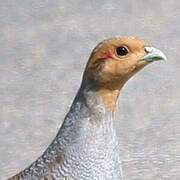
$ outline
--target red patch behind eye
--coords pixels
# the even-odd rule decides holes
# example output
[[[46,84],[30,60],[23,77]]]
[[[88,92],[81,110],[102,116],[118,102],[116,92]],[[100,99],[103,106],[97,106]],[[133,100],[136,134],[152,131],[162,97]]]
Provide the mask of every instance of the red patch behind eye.
[[[113,50],[108,50],[108,51],[104,53],[103,58],[108,59],[113,57]]]

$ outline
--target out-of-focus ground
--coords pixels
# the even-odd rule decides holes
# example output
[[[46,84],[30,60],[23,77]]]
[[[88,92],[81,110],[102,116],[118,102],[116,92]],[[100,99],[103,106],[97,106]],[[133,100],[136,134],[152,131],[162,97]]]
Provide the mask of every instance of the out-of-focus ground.
[[[108,1],[104,0],[95,1],[71,0],[56,0],[52,1],[46,0],[26,0],[6,1],[0,0],[0,180],[3,180],[26,167],[42,153],[55,136],[79,86],[82,73],[91,50],[102,39],[117,35],[124,36],[134,35],[144,38],[154,46],[160,48],[168,57],[168,62],[156,62],[147,67],[130,80],[124,90],[120,100],[117,116],[117,129],[119,138],[124,180],[180,180],[180,174],[180,1],[176,0],[149,0],[145,1],[117,0]]]

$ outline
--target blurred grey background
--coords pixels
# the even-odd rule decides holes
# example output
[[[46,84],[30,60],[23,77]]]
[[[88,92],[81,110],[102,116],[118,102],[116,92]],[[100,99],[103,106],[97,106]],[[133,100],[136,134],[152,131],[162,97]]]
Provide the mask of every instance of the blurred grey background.
[[[180,174],[180,51],[180,1],[176,0],[144,0],[118,0],[91,0],[87,1],[79,0],[5,0],[0,0],[0,180],[3,180],[23,169],[40,156],[55,136],[68,109],[79,87],[84,67],[91,51],[99,41],[116,35],[123,36],[139,36],[145,39],[156,47],[160,48],[168,57],[168,62],[159,62],[151,64],[129,81],[120,98],[116,124],[119,138],[124,180],[180,180]]]

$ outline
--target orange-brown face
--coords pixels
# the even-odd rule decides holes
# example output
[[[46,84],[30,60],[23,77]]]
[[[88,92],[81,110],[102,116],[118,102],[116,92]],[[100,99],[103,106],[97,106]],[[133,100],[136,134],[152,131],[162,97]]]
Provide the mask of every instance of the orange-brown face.
[[[122,38],[114,38],[106,40],[97,45],[97,46],[93,51],[90,57],[85,70],[83,78],[84,88],[88,84],[88,89],[92,89],[96,90],[96,94],[99,96],[106,108],[107,108],[111,111],[114,111],[116,106],[116,102],[121,89],[127,80],[131,77],[137,72],[145,66],[151,62],[161,60],[165,60],[166,58],[164,54],[159,50],[146,44],[143,40],[139,38],[129,37],[124,37]]]
[[[97,46],[93,51],[87,64],[86,70],[85,71],[86,77],[96,81],[99,86],[105,86],[111,88],[117,88],[123,84],[132,76],[146,65],[153,61],[157,60],[166,59],[162,52],[152,47],[145,43],[142,39],[133,37],[125,37],[123,38],[115,38],[104,41],[97,45]],[[161,54],[157,54],[158,51]]]

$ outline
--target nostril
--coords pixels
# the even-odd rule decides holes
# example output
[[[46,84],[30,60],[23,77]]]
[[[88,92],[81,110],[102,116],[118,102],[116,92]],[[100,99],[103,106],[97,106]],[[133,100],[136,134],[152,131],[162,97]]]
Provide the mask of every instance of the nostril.
[[[145,52],[147,53],[151,53],[153,50],[153,48],[149,46],[145,46],[147,47],[144,47]]]

